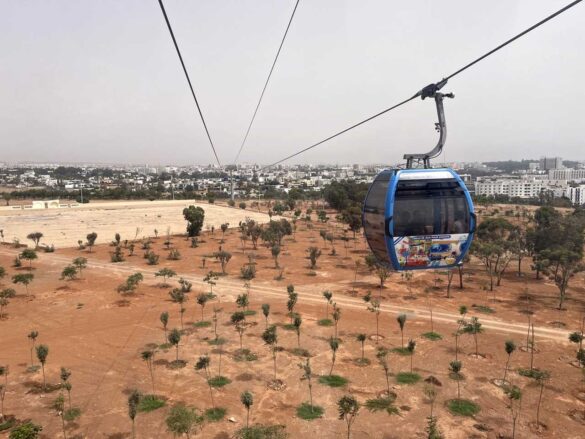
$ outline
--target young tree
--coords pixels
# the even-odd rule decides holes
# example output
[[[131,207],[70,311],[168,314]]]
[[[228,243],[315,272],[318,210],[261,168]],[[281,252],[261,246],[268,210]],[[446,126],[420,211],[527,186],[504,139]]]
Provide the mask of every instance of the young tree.
[[[183,328],[183,315],[185,311],[184,304],[186,302],[187,298],[184,292],[180,289],[179,288],[175,288],[169,292],[170,297],[172,301],[173,302],[178,304],[179,306],[180,315],[181,331]]]
[[[294,317],[294,309],[297,303],[298,299],[298,295],[294,290],[288,292],[287,310],[289,311],[289,316],[291,320],[291,324],[292,324]]]
[[[162,312],[159,317],[161,323],[162,323],[165,336],[164,338],[166,343],[167,339],[167,327],[169,319],[169,313],[165,311],[166,312]]]
[[[508,340],[506,341],[505,342],[505,350],[508,357],[506,362],[503,380],[502,381],[502,385],[506,385],[506,381],[507,373],[509,369],[509,365],[512,353],[516,350],[516,345],[512,340]]]
[[[321,251],[319,248],[315,247],[312,246],[307,249],[307,251],[309,255],[310,265],[310,269],[315,269],[317,265],[317,261],[321,255]]]
[[[401,348],[404,349],[404,329],[407,318],[406,314],[399,314],[397,317],[397,321],[399,325],[401,334]]]
[[[339,340],[336,338],[330,338],[329,343],[330,348],[332,352],[332,361],[331,370],[330,368],[329,376],[333,375],[332,374],[336,358],[336,353],[339,347]]]
[[[460,372],[462,368],[462,362],[460,361],[455,360],[450,362],[449,369],[457,383],[457,398],[459,401],[460,397],[460,383],[461,377]]]
[[[230,319],[235,328],[238,333],[240,341],[240,350],[243,350],[243,343],[242,338],[246,328],[245,315],[244,311],[237,311],[232,314],[231,319]]]
[[[246,292],[242,294],[237,296],[236,301],[237,306],[243,310],[244,311],[246,311],[249,305],[249,296]]]
[[[209,299],[209,297],[207,294],[203,293],[202,293],[197,296],[197,303],[200,305],[201,309],[201,321],[205,320],[204,319],[204,310],[205,306]]]
[[[379,319],[381,311],[380,307],[380,303],[379,300],[375,299],[371,299],[369,302],[367,309],[369,311],[374,313],[376,320],[376,344],[378,344],[379,340]]]
[[[7,365],[0,365],[0,378],[5,382],[0,384],[0,421],[4,421],[4,402],[7,390],[8,384],[8,379],[9,369]]]
[[[481,259],[488,274],[490,279],[490,291],[494,291],[494,283],[499,287],[502,276],[513,256],[512,250],[513,246],[512,236],[516,228],[504,218],[500,217],[484,219],[477,228],[476,237],[471,248],[472,253]]]
[[[187,225],[187,232],[189,237],[199,236],[203,225],[205,216],[205,212],[202,208],[191,205],[183,209],[183,215],[188,224]]]
[[[49,350],[48,346],[42,344],[38,346],[37,345],[36,350],[37,358],[41,364],[43,376],[43,388],[46,392],[46,386],[45,367],[46,361],[48,356]]]
[[[132,424],[132,438],[135,438],[135,420],[137,413],[141,395],[140,395],[139,391],[135,389],[131,391],[131,392],[128,398],[128,414],[131,420]]]
[[[335,304],[337,303],[333,303],[333,310],[332,315],[334,322],[334,336],[337,340],[338,334],[338,324],[340,320],[341,316],[341,309]]]
[[[539,426],[540,424],[540,410],[542,399],[544,388],[546,383],[550,378],[550,373],[546,371],[538,371],[535,377],[539,386],[539,396],[537,404],[536,417],[536,425]]]
[[[389,353],[387,349],[382,347],[383,348],[378,348],[378,350],[376,354],[376,358],[377,358],[384,371],[386,383],[387,385],[387,394],[390,395],[390,389],[389,376],[390,370],[389,365],[387,360],[388,356],[388,352]]]
[[[303,373],[300,380],[306,380],[308,384],[310,408],[311,412],[313,412],[312,386],[312,370],[310,364],[310,358],[307,358],[304,364],[299,362],[298,367],[301,369]]]
[[[76,267],[79,272],[81,278],[82,275],[82,271],[87,267],[87,259],[83,257],[77,257],[72,261],[72,265]]]
[[[482,325],[479,321],[477,317],[472,317],[470,321],[465,322],[462,328],[462,332],[467,334],[471,334],[473,336],[475,345],[475,355],[479,357],[478,346],[478,334],[483,332]]]
[[[178,363],[179,359],[179,345],[181,338],[181,333],[178,329],[174,328],[173,328],[168,335],[168,341],[171,345],[175,346],[176,352],[176,360]]]
[[[459,313],[462,317],[458,321],[458,326],[456,331],[455,332],[455,360],[459,359],[458,358],[458,351],[459,353],[458,345],[459,335],[460,337],[462,327],[466,325],[467,323],[465,316],[467,313],[467,307],[463,305],[459,307]]]
[[[12,282],[15,284],[21,284],[25,286],[26,294],[26,296],[30,296],[29,295],[28,285],[33,282],[34,276],[32,273],[21,273],[14,275],[12,278]]]
[[[281,252],[281,248],[280,246],[275,244],[271,248],[271,253],[275,263],[275,268],[277,269],[281,267],[279,267],[278,258]]]
[[[69,380],[71,376],[71,371],[65,367],[61,367],[60,371],[61,385],[67,392],[68,394],[68,401],[69,409],[73,408],[72,407],[71,400],[71,394],[72,386],[70,381]]]
[[[326,312],[325,319],[327,319],[329,318],[328,309],[329,306],[332,302],[333,293],[331,291],[327,290],[322,293],[322,294],[326,301]]]
[[[203,281],[207,283],[210,287],[210,294],[213,294],[213,286],[217,284],[216,283],[219,277],[217,272],[209,271],[203,279]]]
[[[86,236],[87,242],[86,244],[88,248],[89,246],[89,251],[91,254],[92,250],[93,246],[94,246],[97,239],[97,233],[93,232],[91,233],[90,233]]]
[[[358,335],[357,333],[356,339],[361,345],[361,363],[365,362],[364,361],[364,352],[365,342],[367,338],[366,334],[360,333]]]
[[[42,232],[32,232],[27,235],[27,239],[32,240],[35,246],[35,248],[38,248],[39,246],[40,241],[44,235],[43,234]]]
[[[520,414],[521,407],[522,393],[520,389],[516,386],[510,386],[505,391],[507,396],[509,400],[509,405],[511,413],[513,425],[512,430],[512,439],[515,439],[516,426],[518,418]]]
[[[269,327],[262,333],[262,338],[264,342],[270,349],[272,354],[274,370],[274,380],[278,379],[277,378],[276,359],[276,355],[278,348],[278,343],[277,328],[274,324]]]
[[[29,261],[29,269],[32,269],[32,261],[37,259],[39,257],[38,256],[35,250],[26,248],[28,249],[23,250],[19,255],[20,259]]]
[[[33,354],[36,348],[36,340],[39,334],[37,330],[32,330],[27,336],[30,341],[31,345],[30,347],[31,367],[35,366],[34,365],[34,361]]]
[[[224,223],[220,225],[220,227],[222,234],[221,243],[225,242],[224,241],[225,234],[229,227],[229,223]]]
[[[141,357],[143,361],[145,361],[151,377],[151,380],[153,395],[155,391],[154,370],[154,363],[155,351],[150,349],[141,352]]]
[[[360,409],[360,405],[353,395],[345,395],[337,403],[338,407],[339,419],[345,421],[347,425],[347,439],[350,439],[351,428],[356,419]]]
[[[9,305],[9,301],[7,298],[0,294],[0,320],[4,318],[5,316],[4,312],[4,308],[8,306]]]
[[[241,392],[240,399],[241,403],[243,404],[247,412],[246,423],[246,428],[250,427],[249,426],[249,417],[251,408],[253,404],[253,395],[250,391],[246,391],[242,393]]]
[[[199,357],[199,358],[195,365],[195,370],[199,371],[204,369],[205,374],[205,378],[208,384],[212,406],[215,409],[215,405],[213,395],[213,389],[210,381],[211,377],[209,371],[210,363],[211,361],[209,355],[204,355]]]
[[[296,315],[293,322],[294,327],[297,335],[298,346],[300,349],[300,330],[302,322],[302,320],[300,316],[298,315]]]
[[[117,289],[118,292],[124,295],[129,294],[127,295],[133,294],[138,287],[139,283],[143,281],[143,275],[138,272],[129,276],[124,284],[119,285]]]
[[[169,285],[167,283],[167,279],[169,279],[175,277],[177,273],[173,270],[165,267],[165,268],[160,269],[159,271],[155,273],[155,277],[162,277],[164,282],[160,285],[165,287]]]
[[[62,422],[62,427],[63,435],[64,439],[68,438],[67,437],[66,433],[65,416],[65,405],[64,398],[62,393],[60,393],[56,399],[53,404],[53,407],[57,412]]]
[[[411,338],[408,342],[407,349],[410,355],[410,371],[412,374],[413,370],[413,360],[416,344],[417,343],[413,340]]]
[[[270,312],[270,304],[266,303],[261,305],[262,311],[265,318],[265,328],[268,328],[268,320]]]
[[[194,408],[188,408],[181,404],[171,407],[171,409],[165,421],[169,432],[180,436],[185,435],[190,439],[190,434],[194,432],[196,428],[203,424],[204,418],[198,415]]]

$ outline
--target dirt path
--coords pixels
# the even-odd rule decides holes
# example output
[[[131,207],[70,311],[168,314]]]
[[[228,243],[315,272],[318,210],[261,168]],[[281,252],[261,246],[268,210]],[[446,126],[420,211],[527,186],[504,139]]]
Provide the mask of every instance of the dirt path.
[[[153,275],[159,270],[155,268],[146,268],[131,264],[127,261],[118,264],[88,261],[88,269],[96,269],[105,270],[120,276],[125,276],[139,271],[146,275]],[[505,322],[499,319],[482,317],[480,321],[483,328],[506,334],[526,335],[527,330],[525,322]],[[430,312],[427,308],[398,306],[387,304],[381,304],[381,311],[388,314],[406,313],[410,319],[419,319],[430,320]],[[233,301],[238,294],[246,291],[241,280],[236,280],[220,278],[214,290],[224,298]],[[568,343],[569,331],[558,329],[542,327],[534,327],[535,337],[561,342]],[[253,284],[252,289],[254,296],[275,297],[287,298],[286,290],[271,287],[263,283]],[[316,291],[305,286],[301,286],[296,288],[303,301],[324,304],[324,300],[320,291]],[[433,320],[438,322],[456,325],[461,315],[433,309]],[[61,267],[71,262],[69,258],[54,254],[48,256],[41,256],[37,263]],[[340,306],[354,309],[365,310],[365,305],[362,300],[336,295],[335,300]],[[207,287],[206,283],[202,281],[200,277],[178,272],[176,277],[182,277],[196,285],[203,287]],[[15,256],[18,252],[12,249],[0,248],[0,252]]]

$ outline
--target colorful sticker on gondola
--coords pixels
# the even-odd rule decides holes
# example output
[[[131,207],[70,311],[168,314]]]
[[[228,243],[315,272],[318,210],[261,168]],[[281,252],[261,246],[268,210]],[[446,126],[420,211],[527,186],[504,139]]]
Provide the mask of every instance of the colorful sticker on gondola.
[[[462,253],[468,239],[468,234],[456,234],[450,235],[446,234],[444,235],[412,236],[398,237],[394,239],[395,252],[399,263],[401,267],[425,268],[438,268],[453,265]]]

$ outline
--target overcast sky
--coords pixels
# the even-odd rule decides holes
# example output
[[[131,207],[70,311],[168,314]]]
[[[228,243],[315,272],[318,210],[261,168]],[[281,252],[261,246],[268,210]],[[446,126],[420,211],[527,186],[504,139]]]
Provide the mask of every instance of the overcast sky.
[[[158,164],[210,163],[214,160],[163,18],[157,0],[0,0],[0,161],[122,162]],[[245,162],[269,163],[296,151],[412,95],[425,85],[438,80],[569,2],[565,0],[437,0],[411,1],[379,0],[301,0],[294,20],[241,160]],[[579,5],[455,78],[443,90],[455,92],[456,98],[445,102],[449,133],[444,158],[448,161],[501,160],[557,155],[569,159],[585,159],[585,86],[585,4]],[[165,0],[166,8],[221,160],[225,163],[233,162],[293,7],[295,0]],[[436,143],[434,103],[416,100],[300,157],[291,163],[377,163],[398,161],[404,152],[425,152]]]

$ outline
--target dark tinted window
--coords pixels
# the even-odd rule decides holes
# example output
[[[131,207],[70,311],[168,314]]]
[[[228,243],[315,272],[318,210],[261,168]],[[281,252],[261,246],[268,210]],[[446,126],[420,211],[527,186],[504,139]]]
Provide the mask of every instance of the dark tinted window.
[[[469,209],[464,190],[459,185],[457,180],[416,180],[400,181],[397,186],[394,209],[394,236],[409,236],[439,234],[445,234],[468,233],[470,225],[469,216]]]
[[[384,213],[388,186],[392,171],[384,171],[378,175],[372,184],[364,204],[364,230],[368,244],[378,259],[386,262],[388,258],[385,240],[385,220]]]

